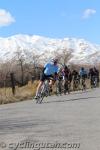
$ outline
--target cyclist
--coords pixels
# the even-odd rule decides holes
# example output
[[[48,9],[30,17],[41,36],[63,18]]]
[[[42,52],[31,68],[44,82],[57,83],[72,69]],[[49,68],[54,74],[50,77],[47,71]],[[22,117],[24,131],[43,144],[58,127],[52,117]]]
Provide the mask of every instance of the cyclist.
[[[74,69],[72,72],[73,85],[73,90],[75,90],[79,89],[80,79],[80,77],[78,71]]]
[[[70,92],[70,88],[72,79],[72,75],[70,70],[69,67],[68,68],[65,64],[63,71],[64,81],[64,93],[65,95],[67,91],[69,93]]]
[[[42,86],[44,81],[47,79],[51,78],[56,79],[57,74],[59,70],[59,68],[57,64],[58,64],[58,59],[54,58],[56,59],[52,59],[52,61],[45,64],[41,75],[40,77],[40,81],[37,88],[36,92],[36,96],[33,98],[38,99],[40,90],[41,90],[41,86]],[[53,83],[51,79],[49,84],[52,89],[52,85]]]
[[[97,81],[97,87],[99,87],[99,70],[95,67],[94,66],[94,70]]]
[[[85,81],[87,77],[87,71],[83,68],[85,67],[82,67],[79,72],[79,75],[81,80],[81,84],[83,89],[86,89],[86,86]]]
[[[56,81],[56,92],[57,96],[59,93],[61,96],[63,89],[63,75],[62,68],[60,68],[58,74]]]
[[[94,67],[95,68],[90,68],[89,72],[88,76],[89,74],[91,88],[96,87],[94,86],[99,86],[99,71]],[[97,85],[95,85],[95,81],[97,80]]]

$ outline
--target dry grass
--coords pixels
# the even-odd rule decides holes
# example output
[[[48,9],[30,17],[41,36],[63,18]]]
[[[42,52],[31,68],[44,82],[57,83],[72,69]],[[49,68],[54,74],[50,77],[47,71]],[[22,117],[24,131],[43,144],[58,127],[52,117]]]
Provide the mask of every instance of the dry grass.
[[[10,103],[14,102],[12,103],[25,100],[32,99],[35,94],[37,85],[38,85],[39,81],[34,81],[33,85],[30,81],[28,84],[28,85],[21,87],[17,87],[16,85],[16,93],[14,96],[12,93],[12,89],[10,88],[1,88],[0,91],[0,104],[5,104]],[[87,85],[88,90],[90,87],[90,80],[88,80],[86,81]],[[55,91],[55,84],[54,86],[54,91]],[[72,87],[71,85],[71,88],[73,91]],[[79,91],[81,88],[80,86],[80,88]],[[56,92],[54,92],[52,92],[54,93]]]
[[[36,88],[38,84],[38,81],[36,81],[32,84],[33,83],[29,82],[28,85],[21,87],[16,87],[16,93],[14,96],[12,93],[12,89],[10,88],[4,88],[0,89],[0,104],[7,104],[8,103],[22,101],[28,99],[32,99],[32,98],[35,94]]]

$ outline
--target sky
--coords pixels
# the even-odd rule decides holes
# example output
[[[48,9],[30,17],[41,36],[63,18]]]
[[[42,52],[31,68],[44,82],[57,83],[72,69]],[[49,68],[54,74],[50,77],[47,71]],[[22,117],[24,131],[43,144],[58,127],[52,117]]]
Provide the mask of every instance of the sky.
[[[81,38],[93,43],[98,44],[100,44],[100,0],[0,0],[0,37],[7,37],[12,36],[18,34],[37,35],[52,38],[60,38],[62,39],[67,37],[72,38]]]

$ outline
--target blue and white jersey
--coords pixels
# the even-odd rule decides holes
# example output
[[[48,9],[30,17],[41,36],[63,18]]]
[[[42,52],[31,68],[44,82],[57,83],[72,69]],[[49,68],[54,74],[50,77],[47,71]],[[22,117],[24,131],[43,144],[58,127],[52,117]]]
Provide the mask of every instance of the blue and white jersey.
[[[44,67],[45,68],[44,73],[46,75],[53,75],[54,73],[58,73],[59,69],[60,68],[56,65],[53,65],[55,64],[48,62],[50,63],[45,64]]]
[[[85,75],[87,75],[87,71],[86,70],[82,70],[82,68],[79,72],[79,74],[81,77]]]

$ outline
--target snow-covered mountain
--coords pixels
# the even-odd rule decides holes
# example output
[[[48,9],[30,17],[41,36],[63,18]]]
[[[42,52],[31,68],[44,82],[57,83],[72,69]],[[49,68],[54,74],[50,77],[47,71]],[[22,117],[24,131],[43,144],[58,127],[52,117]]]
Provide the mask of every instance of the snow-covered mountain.
[[[58,39],[53,39],[45,37],[33,35],[34,36],[24,35],[19,34],[6,38],[0,38],[0,60],[2,60],[4,61],[12,59],[19,50],[20,49],[25,57],[30,56],[32,56],[33,52],[36,54],[40,54],[44,53],[43,57],[45,59],[53,56],[55,54],[52,52],[56,51],[60,53],[64,49],[66,49],[70,51],[71,48],[72,50],[72,57],[70,61],[76,64],[83,63],[89,64],[100,63],[100,45],[93,44],[83,39],[70,38]]]

